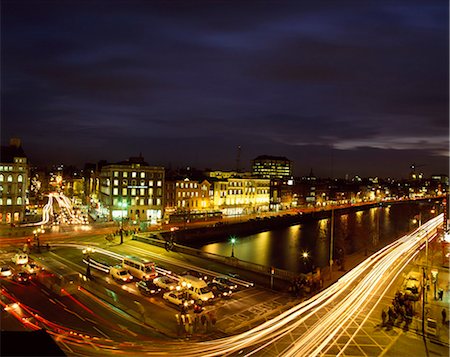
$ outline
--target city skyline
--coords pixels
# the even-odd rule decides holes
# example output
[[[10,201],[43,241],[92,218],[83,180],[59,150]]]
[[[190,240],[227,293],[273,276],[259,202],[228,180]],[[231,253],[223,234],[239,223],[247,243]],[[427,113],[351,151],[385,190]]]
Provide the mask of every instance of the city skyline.
[[[2,15],[2,145],[7,144],[10,137],[20,137],[32,165],[47,165],[61,163],[82,167],[84,163],[105,160],[115,162],[142,154],[150,164],[174,167],[236,169],[237,147],[241,146],[240,167],[249,170],[251,160],[260,155],[285,156],[294,162],[294,175],[305,176],[312,169],[318,177],[364,176],[407,177],[412,163],[416,163],[426,175],[448,173],[448,2],[440,1],[429,4],[421,1],[375,2],[340,2],[338,6],[322,3],[279,2],[214,3],[208,2],[97,2],[88,4],[79,2],[4,1]]]

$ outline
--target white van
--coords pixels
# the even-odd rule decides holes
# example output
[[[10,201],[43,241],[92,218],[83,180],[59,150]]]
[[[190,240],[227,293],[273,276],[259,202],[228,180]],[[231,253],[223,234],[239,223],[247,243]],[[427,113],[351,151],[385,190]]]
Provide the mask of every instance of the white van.
[[[180,276],[179,284],[188,291],[189,295],[194,299],[203,300],[201,301],[206,302],[214,298],[214,295],[210,289],[207,285],[205,281],[190,275]]]
[[[11,258],[12,262],[13,262],[18,265],[23,265],[28,263],[28,255],[25,253],[17,253]]]

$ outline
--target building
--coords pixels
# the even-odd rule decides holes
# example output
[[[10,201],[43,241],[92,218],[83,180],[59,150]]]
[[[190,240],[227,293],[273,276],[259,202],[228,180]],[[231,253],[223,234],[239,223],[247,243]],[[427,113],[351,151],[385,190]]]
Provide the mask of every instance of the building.
[[[273,179],[286,179],[284,180],[292,179],[293,175],[293,165],[291,161],[285,157],[280,157],[264,155],[263,156],[259,156],[252,161],[252,175],[259,177]]]
[[[110,219],[119,220],[123,219],[135,221],[138,223],[144,222],[150,224],[154,224],[159,223],[162,218],[164,205],[163,198],[163,192],[165,176],[165,169],[162,167],[151,166],[145,162],[142,156],[137,157],[133,157],[126,161],[115,164],[110,164],[104,165],[101,169],[99,177],[99,203],[108,214]]]
[[[270,179],[252,177],[251,173],[238,173],[236,171],[233,175],[228,172],[221,173],[217,171],[214,171],[211,178],[213,191],[213,205],[215,210],[220,210],[225,215],[236,215],[256,213],[269,210],[270,198]]]
[[[270,179],[270,210],[290,209],[293,205],[293,192],[292,187],[294,183],[293,178],[293,165],[291,161],[285,157],[280,157],[263,155],[256,158],[252,161],[252,175],[256,177]]]
[[[28,202],[28,185],[29,167],[26,156],[21,145],[21,140],[15,138],[10,140],[9,146],[1,146],[0,171],[0,223],[13,224],[24,221],[25,215],[25,209]]]

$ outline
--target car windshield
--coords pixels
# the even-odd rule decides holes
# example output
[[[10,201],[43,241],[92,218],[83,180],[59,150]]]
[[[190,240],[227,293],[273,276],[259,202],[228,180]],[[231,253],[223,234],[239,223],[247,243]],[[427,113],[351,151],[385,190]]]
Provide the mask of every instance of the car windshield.
[[[154,272],[153,271],[152,266],[146,266],[145,268],[145,272],[148,273]]]
[[[125,270],[122,271],[121,272],[120,270],[119,275],[124,276],[122,275],[126,275],[129,273]]]

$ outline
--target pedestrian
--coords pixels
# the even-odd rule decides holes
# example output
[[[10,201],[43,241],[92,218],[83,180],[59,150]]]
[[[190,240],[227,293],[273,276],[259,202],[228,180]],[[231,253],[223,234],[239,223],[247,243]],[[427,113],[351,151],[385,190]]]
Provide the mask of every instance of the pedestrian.
[[[204,314],[202,314],[200,318],[200,321],[203,328],[205,327],[206,323],[206,315]]]
[[[387,315],[384,309],[383,309],[381,314],[382,322],[382,326],[385,326],[386,320]]]
[[[447,313],[445,308],[443,308],[441,313],[442,317],[442,323],[445,324],[446,324]]]
[[[439,289],[438,294],[439,300],[442,301],[443,299],[443,293],[444,293],[443,289]]]

